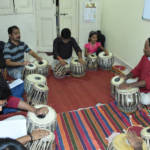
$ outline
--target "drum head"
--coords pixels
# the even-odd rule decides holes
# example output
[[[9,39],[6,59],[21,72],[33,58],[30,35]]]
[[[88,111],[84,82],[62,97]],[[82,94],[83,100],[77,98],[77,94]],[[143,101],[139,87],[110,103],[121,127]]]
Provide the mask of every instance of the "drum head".
[[[92,54],[87,56],[92,59],[97,59],[97,55],[96,54]]]
[[[38,67],[46,67],[48,65],[48,61],[43,59],[41,62],[37,61],[34,62],[34,64]]]
[[[124,79],[119,77],[120,76],[116,76],[112,78],[111,83],[113,85],[118,86],[124,82]]]
[[[71,64],[78,65],[76,64],[80,64],[78,60],[78,58],[73,58],[71,62]]]
[[[141,134],[142,137],[148,137],[150,141],[150,127],[145,127],[147,128],[142,129]]]
[[[34,84],[34,87],[39,90],[42,91],[48,91],[48,86],[44,84],[40,83],[36,84]]]
[[[31,70],[35,70],[37,68],[35,64],[33,63],[29,63],[29,64],[25,66],[25,69]]]
[[[45,105],[36,105],[35,108],[47,107],[49,111],[48,114],[44,115],[46,116],[39,117],[35,115],[37,114],[30,112],[28,112],[27,117],[33,121],[34,122],[40,125],[47,124],[51,123],[49,122],[54,122],[56,119],[57,115],[55,111],[52,107]]]
[[[112,54],[110,51],[109,53],[106,57],[105,52],[100,52],[102,53],[99,53],[98,57],[105,59],[108,59],[114,56]]]
[[[29,74],[31,75],[27,75],[26,80],[31,81],[31,83],[46,83],[46,79],[43,75],[37,74]]]

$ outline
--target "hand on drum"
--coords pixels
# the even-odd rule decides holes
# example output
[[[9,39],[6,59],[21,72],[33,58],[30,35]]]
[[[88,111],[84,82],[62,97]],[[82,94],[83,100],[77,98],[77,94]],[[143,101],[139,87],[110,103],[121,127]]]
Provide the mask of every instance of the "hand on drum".
[[[31,62],[27,61],[24,61],[23,64],[24,66],[29,64]]]
[[[119,75],[121,79],[122,77],[125,81],[127,78],[127,76],[121,73]]]
[[[108,54],[110,53],[106,50],[104,51],[106,56],[110,55]]]
[[[37,130],[33,130],[31,134],[33,139],[33,140],[37,140],[45,137],[49,135],[50,133],[50,131],[41,129],[35,129]]]
[[[41,59],[43,58],[39,57],[36,59],[40,62],[43,60]]]
[[[142,144],[143,142],[141,137],[138,137],[136,133],[132,131],[130,131],[127,133],[127,137],[128,141],[133,148],[137,148],[142,147]]]
[[[59,60],[61,65],[64,66],[68,63],[66,62],[62,59],[60,60]]]
[[[78,59],[79,63],[83,64],[83,65],[87,63],[81,58]]]
[[[119,88],[120,89],[127,89],[131,87],[130,84],[129,84],[124,83],[120,85]]]
[[[49,112],[48,108],[44,107],[36,109],[36,112],[35,112],[37,116],[39,115],[43,115],[41,114],[45,115]]]

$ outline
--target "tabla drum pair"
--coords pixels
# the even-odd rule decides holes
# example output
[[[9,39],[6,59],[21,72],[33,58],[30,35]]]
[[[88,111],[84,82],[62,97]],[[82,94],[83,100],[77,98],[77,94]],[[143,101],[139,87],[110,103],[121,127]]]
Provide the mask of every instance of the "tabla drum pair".
[[[37,67],[37,73],[45,76],[48,76],[49,72],[49,66],[48,61],[43,59],[42,61],[34,61],[34,63]]]
[[[101,52],[100,54],[99,52],[98,59],[98,65],[99,65],[101,69],[107,70],[111,70],[112,68],[113,63],[114,65],[114,58],[111,52],[110,51],[108,55],[105,55],[105,52]]]
[[[97,56],[96,54],[90,54],[92,55],[88,55],[87,60],[87,66],[88,70],[97,70],[98,69]]]
[[[114,99],[117,92],[117,88],[124,82],[124,79],[119,76],[116,76],[112,78],[111,83],[111,95]]]
[[[136,111],[138,107],[139,103],[140,105],[141,98],[140,93],[138,88],[134,88],[122,89],[124,90],[120,89],[117,88],[117,91],[115,95],[115,99],[117,103],[118,108],[122,111],[126,113],[131,113]]]
[[[50,132],[49,135],[43,138],[32,142],[28,142],[25,146],[28,150],[54,150],[55,149],[54,145],[55,147],[54,143],[55,145],[55,137],[54,133]]]
[[[24,67],[23,74],[23,79],[25,79],[27,75],[32,74],[38,73],[37,72],[37,67],[34,63],[30,63]]]
[[[109,145],[107,149],[108,150],[134,150],[134,149],[129,143],[127,139],[127,135],[122,133],[114,137],[112,141]],[[142,146],[143,148],[143,150],[147,150],[146,145],[146,144],[144,141]]]
[[[73,58],[70,65],[70,69],[73,77],[81,77],[85,76],[86,72],[86,64],[81,64],[78,60],[78,58]]]
[[[24,88],[27,94],[28,92],[29,94],[29,90],[30,92],[33,87],[33,85],[37,83],[38,84],[43,84],[47,85],[47,82],[45,76],[38,74],[30,74],[26,76],[24,83]]]
[[[27,103],[31,105],[43,104],[47,104],[48,94],[48,90],[49,90],[47,85],[39,83],[35,83],[31,89],[27,94]]]

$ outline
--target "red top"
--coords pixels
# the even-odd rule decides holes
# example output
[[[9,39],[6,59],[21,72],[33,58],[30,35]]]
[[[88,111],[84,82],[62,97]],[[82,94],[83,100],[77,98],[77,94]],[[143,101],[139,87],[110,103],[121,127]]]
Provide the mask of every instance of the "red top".
[[[145,80],[146,84],[146,87],[144,88],[140,88],[140,91],[146,93],[150,92],[150,60],[147,59],[149,58],[144,55],[137,66],[131,71],[133,75],[133,77],[138,77],[139,79],[139,81],[144,80]]]
[[[18,108],[18,105],[20,101],[20,98],[14,97],[15,96],[11,96],[7,99],[7,103],[6,107],[13,108]]]

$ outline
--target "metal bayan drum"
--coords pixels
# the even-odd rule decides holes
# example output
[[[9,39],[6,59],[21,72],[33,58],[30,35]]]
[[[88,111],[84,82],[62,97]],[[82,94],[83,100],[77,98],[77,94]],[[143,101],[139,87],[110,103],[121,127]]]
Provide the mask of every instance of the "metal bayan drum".
[[[86,73],[86,64],[83,64],[79,63],[78,59],[77,58],[73,58],[70,65],[71,72],[73,77],[83,77]]]
[[[87,66],[88,70],[97,70],[98,69],[97,56],[96,54],[90,54],[92,55],[88,55],[87,60]]]
[[[47,84],[46,78],[42,75],[38,74],[29,74],[31,75],[27,75],[24,82],[24,86],[26,93],[30,93],[28,92],[32,90],[30,89],[32,89],[34,84],[36,83],[43,84]]]
[[[31,112],[28,112],[27,117],[27,127],[28,133],[31,133],[33,130],[41,128],[39,129],[46,129],[52,132],[54,132],[56,128],[57,120],[57,115],[55,111],[52,107],[45,105],[36,105],[35,108],[38,108],[47,107],[49,111],[46,115],[35,116],[37,115]]]
[[[150,126],[148,127],[147,127],[143,129],[142,128],[141,134],[142,139],[143,138],[147,145],[147,150],[150,150]]]
[[[112,66],[114,62],[114,58],[111,52],[110,51],[108,55],[105,55],[105,52],[101,52],[100,54],[99,52],[98,59],[98,63],[101,69],[107,70],[111,70],[112,68]]]
[[[37,83],[33,85],[33,87],[29,92],[28,94],[27,92],[27,102],[32,105],[43,104],[47,104],[48,94],[48,86],[44,84],[37,84]]]
[[[31,63],[29,64],[24,67],[23,74],[23,78],[24,80],[26,76],[30,74],[33,74],[37,72],[37,68],[35,64]]]
[[[34,63],[37,67],[37,73],[45,76],[48,76],[49,72],[49,66],[48,61],[43,59],[43,60],[39,62],[40,61],[34,61]]]
[[[114,99],[117,91],[117,89],[119,86],[120,85],[124,82],[124,79],[119,77],[120,76],[114,76],[111,81],[111,95]]]
[[[115,95],[115,99],[117,103],[118,108],[122,111],[126,113],[131,113],[136,111],[138,107],[138,106],[140,103],[140,98],[141,100],[139,89],[137,88],[131,88],[122,90],[117,88],[117,93]]]
[[[51,133],[47,136],[41,139],[31,142],[29,142],[26,146],[27,149],[30,150],[53,150],[53,145],[55,140],[55,136],[54,133],[50,132]]]
[[[129,143],[127,139],[127,135],[122,133],[114,137],[112,141],[109,145],[107,149],[108,150],[134,150],[134,149]],[[144,142],[142,146],[143,148],[143,150],[147,150],[146,147],[146,143]]]

